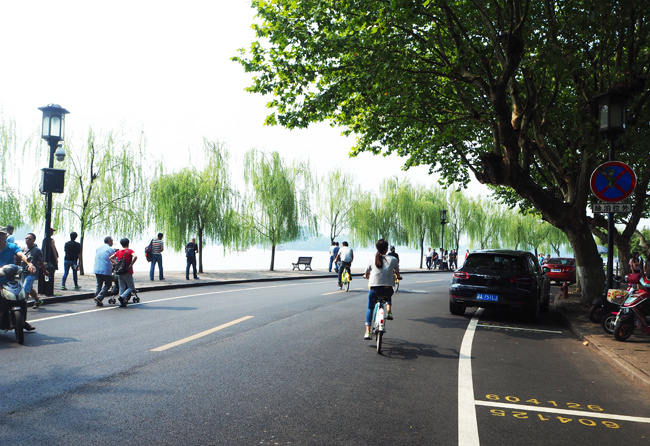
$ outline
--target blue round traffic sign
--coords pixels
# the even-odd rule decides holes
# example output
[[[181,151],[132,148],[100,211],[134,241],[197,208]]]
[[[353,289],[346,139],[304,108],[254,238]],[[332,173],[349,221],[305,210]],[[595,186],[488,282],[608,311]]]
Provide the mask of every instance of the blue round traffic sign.
[[[591,177],[591,188],[593,193],[600,199],[606,202],[617,202],[628,198],[633,192],[636,185],[636,176],[630,166],[622,162],[615,161],[611,161],[602,164],[595,169]]]

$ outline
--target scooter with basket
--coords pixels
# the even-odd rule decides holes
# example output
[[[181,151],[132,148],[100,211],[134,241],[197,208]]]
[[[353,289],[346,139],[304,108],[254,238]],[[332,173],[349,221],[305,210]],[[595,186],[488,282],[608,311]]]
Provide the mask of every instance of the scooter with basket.
[[[615,325],[622,305],[629,296],[635,291],[636,287],[640,282],[641,276],[640,274],[629,274],[624,277],[625,282],[629,284],[626,290],[616,289],[608,289],[606,298],[610,305],[601,318],[601,326],[606,333],[613,334]],[[626,312],[630,310],[625,310]]]
[[[643,277],[640,280],[641,288],[632,292],[625,300],[621,307],[616,319],[613,333],[616,340],[623,341],[627,340],[633,333],[637,327],[644,333],[650,335],[650,323],[649,319],[650,313],[650,282]]]

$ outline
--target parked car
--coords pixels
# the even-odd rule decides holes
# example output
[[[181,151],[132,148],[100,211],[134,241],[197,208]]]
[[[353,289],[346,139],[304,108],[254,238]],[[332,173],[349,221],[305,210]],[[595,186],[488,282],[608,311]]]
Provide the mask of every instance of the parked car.
[[[550,303],[550,280],[542,270],[534,255],[528,252],[511,250],[481,250],[470,253],[461,268],[454,272],[449,291],[450,295],[450,312],[455,315],[463,315],[467,307],[476,307],[521,310],[527,312],[534,321],[538,321],[540,311],[548,311]]]
[[[557,258],[551,258],[550,261],[542,266],[543,272],[547,275],[550,280],[558,283],[565,282],[576,283],[576,267],[574,258],[565,258],[559,257]]]

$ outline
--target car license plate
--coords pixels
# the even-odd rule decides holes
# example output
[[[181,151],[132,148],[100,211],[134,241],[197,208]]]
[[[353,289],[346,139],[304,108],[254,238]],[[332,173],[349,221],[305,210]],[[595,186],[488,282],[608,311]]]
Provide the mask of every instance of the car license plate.
[[[498,295],[494,294],[491,294],[477,293],[477,300],[496,301],[498,301]]]
[[[551,271],[555,273],[560,273],[561,271],[561,269],[552,269]]]

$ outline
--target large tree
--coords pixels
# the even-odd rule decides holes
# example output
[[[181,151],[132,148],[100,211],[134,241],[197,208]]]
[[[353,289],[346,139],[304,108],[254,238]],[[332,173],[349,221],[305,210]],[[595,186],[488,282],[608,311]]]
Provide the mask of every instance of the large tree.
[[[350,219],[354,197],[358,192],[358,185],[355,185],[352,175],[339,169],[330,172],[321,179],[317,197],[318,212],[323,222],[327,225],[329,232],[330,242],[334,242],[337,237],[345,230],[349,229]]]
[[[145,212],[148,195],[144,164],[144,137],[135,142],[124,140],[116,132],[111,132],[106,135],[96,135],[91,128],[84,146],[78,149],[73,145],[68,145],[67,156],[64,163],[66,171],[65,191],[61,194],[53,194],[53,223],[57,226],[65,225],[78,233],[81,250],[80,274],[84,274],[83,252],[85,236],[89,234],[103,237],[110,234],[117,240],[122,237],[140,237],[149,222]],[[32,222],[41,222],[44,215],[45,200],[35,191],[28,210]]]
[[[164,231],[167,241],[173,249],[182,250],[192,237],[197,236],[199,248],[199,272],[203,272],[203,262],[202,257],[205,240],[219,243],[224,247],[235,247],[240,237],[240,226],[237,211],[237,192],[231,188],[230,169],[228,162],[228,153],[224,148],[222,143],[204,140],[204,150],[206,157],[205,166],[200,170],[193,167],[187,167],[179,171],[163,175],[155,179],[151,186],[151,202],[155,224]]]
[[[526,204],[535,207],[544,219],[565,232],[576,256],[585,297],[600,292],[605,279],[591,230],[592,222],[586,211],[590,198],[589,177],[596,166],[607,158],[605,142],[599,137],[595,113],[597,95],[615,87],[630,94],[629,133],[650,126],[649,104],[650,34],[647,21],[647,0],[600,2],[588,0],[538,1],[522,0],[478,0],[458,2],[443,0],[324,0],[319,2],[294,0],[254,0],[260,21],[254,25],[259,39],[238,59],[247,71],[257,74],[249,91],[273,95],[269,105],[274,111],[266,120],[289,128],[304,127],[315,121],[328,120],[359,136],[353,152],[397,153],[408,157],[406,165],[429,164],[449,181],[467,183],[470,173],[482,183],[500,186]],[[648,155],[638,146],[617,151],[617,159],[632,162]]]
[[[270,271],[274,271],[275,251],[277,245],[296,240],[304,235],[313,234],[317,231],[316,218],[312,215],[309,205],[312,190],[309,166],[295,161],[293,165],[286,165],[277,152],[267,153],[252,149],[245,154],[244,176],[247,187],[243,215],[245,232],[243,243],[249,245],[259,243],[271,247]]]

